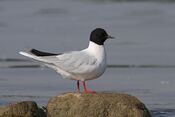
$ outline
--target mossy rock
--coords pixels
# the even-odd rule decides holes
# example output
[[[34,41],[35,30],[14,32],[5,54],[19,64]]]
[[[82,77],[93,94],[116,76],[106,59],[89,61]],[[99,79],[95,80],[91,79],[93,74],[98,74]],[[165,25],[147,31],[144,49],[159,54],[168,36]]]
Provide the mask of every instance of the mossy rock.
[[[46,115],[42,109],[38,108],[37,104],[35,102],[31,101],[24,101],[22,102],[18,102],[16,103],[3,106],[0,107],[0,117],[46,117]]]
[[[50,99],[47,106],[47,116],[50,117],[151,117],[151,116],[148,110],[145,105],[136,98],[132,96],[126,94],[112,93],[98,93],[90,94],[72,93],[67,93],[56,96]]]

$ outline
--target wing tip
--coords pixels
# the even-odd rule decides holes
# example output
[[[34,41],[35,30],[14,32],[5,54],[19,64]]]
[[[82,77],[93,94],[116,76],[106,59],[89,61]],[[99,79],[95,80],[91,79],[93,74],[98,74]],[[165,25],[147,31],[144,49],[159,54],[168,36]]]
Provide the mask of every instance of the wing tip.
[[[36,56],[55,56],[60,54],[58,54],[52,53],[40,51],[36,49],[35,50],[34,48],[30,50],[30,54],[31,53]]]
[[[31,49],[30,50],[31,53],[36,53],[34,52],[39,51],[33,48]]]

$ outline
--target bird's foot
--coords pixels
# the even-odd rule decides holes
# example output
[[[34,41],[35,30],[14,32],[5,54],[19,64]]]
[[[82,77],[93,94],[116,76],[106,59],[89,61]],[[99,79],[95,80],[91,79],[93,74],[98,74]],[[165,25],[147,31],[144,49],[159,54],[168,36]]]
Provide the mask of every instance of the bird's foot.
[[[81,93],[81,91],[79,90],[77,90],[77,93]]]
[[[96,92],[94,91],[89,90],[85,90],[81,93],[87,93],[94,94]]]

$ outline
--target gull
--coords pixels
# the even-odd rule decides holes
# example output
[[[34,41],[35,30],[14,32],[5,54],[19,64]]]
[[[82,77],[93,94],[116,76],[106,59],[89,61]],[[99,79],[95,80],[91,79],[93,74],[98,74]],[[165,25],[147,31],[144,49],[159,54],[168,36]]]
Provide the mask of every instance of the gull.
[[[90,37],[89,46],[85,49],[78,51],[72,51],[58,54],[54,53],[45,52],[34,49],[31,49],[31,50],[27,52],[21,51],[19,52],[20,54],[38,61],[48,67],[53,69],[64,78],[67,79],[76,80],[77,82],[77,91],[80,92],[80,80],[82,83],[84,88],[83,93],[92,93],[95,91],[87,90],[85,81],[90,80],[92,80],[100,77],[104,72],[106,68],[106,53],[104,43],[107,39],[112,39],[115,37],[110,36],[104,29],[100,28],[96,28],[91,32]]]

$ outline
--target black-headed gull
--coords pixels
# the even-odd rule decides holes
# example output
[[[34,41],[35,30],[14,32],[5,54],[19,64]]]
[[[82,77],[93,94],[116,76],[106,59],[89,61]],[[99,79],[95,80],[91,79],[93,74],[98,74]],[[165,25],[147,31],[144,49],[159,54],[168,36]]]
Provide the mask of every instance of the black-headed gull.
[[[86,89],[86,86],[85,81],[95,79],[101,76],[104,72],[106,68],[106,53],[104,45],[104,42],[108,39],[113,39],[113,37],[108,35],[106,31],[104,29],[100,28],[97,28],[91,32],[90,36],[90,40],[88,48],[84,49],[80,51],[72,51],[64,53],[58,54],[51,53],[45,52],[40,51],[35,49],[30,50],[30,52],[22,52],[24,51],[18,52],[21,54],[25,56],[33,59],[38,61],[42,63],[48,67],[53,69],[57,71],[63,78],[75,80],[77,81],[77,89],[79,93],[80,91],[80,85],[79,81],[82,81],[83,85],[84,88],[83,93],[91,93],[92,91]]]

